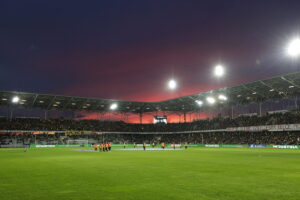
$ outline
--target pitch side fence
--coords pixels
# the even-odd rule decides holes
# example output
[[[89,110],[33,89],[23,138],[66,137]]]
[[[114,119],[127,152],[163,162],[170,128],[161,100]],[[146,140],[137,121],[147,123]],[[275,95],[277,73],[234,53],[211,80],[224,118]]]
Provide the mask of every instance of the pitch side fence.
[[[201,148],[260,148],[279,149],[300,149],[300,145],[275,145],[255,144],[246,145],[230,144],[190,144],[189,143],[188,148],[192,148],[196,147]],[[65,147],[92,147],[92,145],[90,144],[87,144],[83,145],[30,145],[30,148],[46,148]],[[136,144],[136,147],[132,144],[125,144],[127,145],[121,144],[113,144],[112,147],[120,149],[121,148],[140,148],[144,145],[142,144]],[[173,144],[168,144],[167,143],[166,148],[173,148]],[[174,145],[177,146],[174,148],[185,148],[179,144]],[[147,147],[151,147],[151,145],[147,143]]]
[[[257,132],[268,131],[272,132],[279,131],[283,132],[294,131],[300,131],[300,124],[281,124],[277,125],[265,125],[259,126],[237,127],[229,127],[225,129],[205,130],[187,131],[165,132],[117,132],[95,131],[74,131],[70,130],[66,131],[59,130],[55,131],[26,130],[0,130],[0,134],[10,133],[19,134],[25,133],[36,134],[53,134],[57,133],[66,134],[82,134],[86,135],[93,134],[103,135],[108,134],[153,134],[151,135],[158,134],[162,135],[167,134],[190,134],[218,132]],[[222,144],[192,144],[188,147],[201,147],[218,148],[222,147],[227,148],[267,148],[290,149],[300,149],[300,145],[267,145],[263,144],[257,145],[253,144],[249,145]],[[37,145],[31,145],[32,148],[47,147],[90,147],[90,144],[82,145],[61,145],[57,144],[53,145],[41,145],[35,144]],[[25,145],[19,144],[14,144],[10,145],[1,145],[0,147],[22,147]],[[141,143],[136,146],[141,146]],[[119,146],[116,144],[112,146]],[[130,144],[127,145],[129,148]],[[118,145],[123,146],[125,145]]]

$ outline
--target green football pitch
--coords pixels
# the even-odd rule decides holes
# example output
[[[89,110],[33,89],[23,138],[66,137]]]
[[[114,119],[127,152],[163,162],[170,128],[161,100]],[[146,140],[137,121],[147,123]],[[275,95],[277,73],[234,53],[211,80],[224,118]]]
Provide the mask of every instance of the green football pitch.
[[[232,200],[289,199],[300,200],[300,150],[263,149],[191,148],[185,151],[133,151],[87,152],[75,151],[71,148],[35,148],[25,153],[22,149],[0,149],[0,198],[4,200],[21,200],[39,200],[70,199],[74,200],[93,199],[123,199],[145,200],[168,199],[213,199]]]

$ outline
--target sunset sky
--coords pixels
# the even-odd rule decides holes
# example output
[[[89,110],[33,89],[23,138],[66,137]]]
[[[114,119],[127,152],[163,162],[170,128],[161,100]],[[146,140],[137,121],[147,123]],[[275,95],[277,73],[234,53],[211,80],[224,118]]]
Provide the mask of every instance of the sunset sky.
[[[288,58],[284,53],[286,43],[300,32],[300,0],[280,0],[206,0],[196,1],[157,0],[81,1],[1,0],[0,5],[0,90],[8,91],[13,90],[18,91],[119,99],[141,101],[159,101],[238,83],[256,80],[284,73],[294,72],[300,70],[300,62]],[[220,80],[216,80],[212,75],[212,67],[221,62],[226,68],[226,76]],[[177,92],[171,92],[166,89],[166,82],[172,78],[176,79],[180,87]]]

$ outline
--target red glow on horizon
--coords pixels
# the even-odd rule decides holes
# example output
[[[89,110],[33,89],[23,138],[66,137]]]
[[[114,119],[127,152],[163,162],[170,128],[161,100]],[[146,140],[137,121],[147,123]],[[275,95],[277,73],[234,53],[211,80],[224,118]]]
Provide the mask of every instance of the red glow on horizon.
[[[94,113],[82,114],[85,116],[81,117],[80,117],[76,119],[83,120],[91,120],[112,121],[123,121],[127,123],[134,123],[138,124],[140,123],[140,119],[138,114],[128,114],[116,113],[109,112],[105,113],[101,113],[103,114],[98,113]],[[186,120],[184,120],[184,115],[183,113],[179,113],[177,114],[165,112],[165,114],[161,113],[157,114],[161,116],[166,114],[168,123],[176,123],[193,122],[194,120],[205,119],[206,119],[210,116],[203,112],[199,113],[187,113],[186,116]],[[142,119],[142,123],[145,124],[152,124],[155,113],[144,113],[144,115]]]

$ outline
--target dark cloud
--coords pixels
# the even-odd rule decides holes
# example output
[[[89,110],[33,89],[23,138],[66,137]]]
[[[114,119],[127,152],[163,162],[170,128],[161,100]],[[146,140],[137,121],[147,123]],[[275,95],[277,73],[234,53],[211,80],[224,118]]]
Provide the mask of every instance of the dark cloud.
[[[123,0],[115,1],[34,1],[6,0],[0,2],[0,90],[14,90],[72,95],[135,100],[156,101],[173,97],[177,95],[185,95],[227,85],[264,78],[281,73],[296,71],[299,63],[292,63],[282,55],[283,45],[288,38],[300,31],[300,1],[295,1],[259,0],[247,1],[230,0],[185,1],[168,0],[136,1]],[[211,66],[220,61],[228,66],[227,77],[221,81],[214,80],[211,76]],[[180,83],[180,92],[175,95],[165,90],[165,81],[172,77],[178,79]]]

